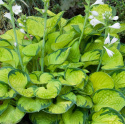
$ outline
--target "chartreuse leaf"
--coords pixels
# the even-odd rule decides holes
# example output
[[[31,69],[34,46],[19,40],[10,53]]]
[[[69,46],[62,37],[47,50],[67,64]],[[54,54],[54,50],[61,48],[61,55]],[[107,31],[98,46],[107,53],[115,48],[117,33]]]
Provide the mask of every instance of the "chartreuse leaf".
[[[8,41],[4,39],[0,39],[0,46],[4,47],[8,46],[12,46],[11,45]]]
[[[61,82],[60,81],[56,79],[51,79],[53,80],[49,80],[45,88],[44,86],[42,87],[38,87],[35,91],[35,93],[36,97],[44,99],[49,99],[54,98],[60,93],[61,89]]]
[[[4,67],[0,68],[0,82],[2,82],[8,84],[8,73],[14,68],[7,67]]]
[[[85,66],[93,65],[97,65],[99,63],[100,53],[100,52],[96,50],[92,50],[92,51],[85,52],[81,57],[81,61],[85,63]]]
[[[71,26],[74,25],[78,25],[80,27],[84,27],[80,25],[82,24],[83,26],[84,21],[84,17],[80,15],[79,15],[77,16],[76,16],[69,20],[67,24],[64,28],[64,31],[69,32],[74,30],[75,29]]]
[[[7,109],[9,104],[10,100],[2,100],[4,101],[0,101],[0,115]]]
[[[75,41],[71,47],[70,52],[68,58],[68,60],[71,62],[75,62],[73,63],[79,62],[81,54],[80,55],[79,42],[77,41]]]
[[[47,38],[48,38],[46,43],[45,44],[45,52],[48,54],[52,53],[53,51],[51,47],[52,44],[55,43],[55,42],[57,38],[60,34],[60,32],[53,32],[49,34],[48,34]]]
[[[4,111],[2,115],[0,115],[0,123],[3,124],[17,124],[19,121],[20,123],[20,121],[23,117],[25,114],[25,113],[21,111],[17,108],[13,107],[14,106],[9,105],[7,109]]]
[[[124,66],[123,58],[121,53],[118,51],[120,50],[118,50],[114,47],[110,48],[110,50],[114,52],[113,56],[111,57],[108,56],[107,52],[105,52],[102,58],[102,66],[103,64],[102,69],[105,70],[111,70],[119,68],[123,66]]]
[[[120,46],[120,50],[119,50],[124,57],[125,55],[125,44],[121,43]]]
[[[6,39],[8,41],[12,44],[14,44],[15,41],[16,43],[13,29],[10,30],[8,30],[5,34],[1,35],[0,36],[2,39]],[[24,39],[24,34],[19,31],[21,30],[16,30],[17,37],[19,44],[22,44],[22,40]]]
[[[16,92],[12,89],[10,89],[10,87],[6,84],[2,84],[4,83],[0,82],[0,100],[4,99],[8,99],[12,98],[16,96]]]
[[[77,85],[81,83],[83,83],[81,82],[85,79],[86,75],[83,70],[76,68],[69,68],[65,71],[65,75],[64,75],[67,82],[72,85]]]
[[[64,122],[64,124],[85,124],[86,120],[86,115],[87,117],[86,111],[82,110],[84,109],[79,108],[75,108],[75,106],[73,106],[73,107],[69,109],[66,113],[62,114],[62,118]]]
[[[70,92],[64,95],[61,95],[61,98],[72,101],[74,103],[76,103],[76,95],[72,92]]]
[[[111,76],[114,81],[115,86],[115,90],[116,89],[123,93],[124,95],[125,93],[125,69],[122,69],[115,71],[111,73]]]
[[[38,112],[30,114],[30,120],[31,120],[33,124],[55,124],[59,122],[60,120],[60,116],[59,118],[60,115],[46,113],[46,112],[41,111],[39,112]]]
[[[59,95],[66,95],[64,94],[71,93],[69,92],[73,89],[72,88],[71,86],[63,86],[61,90]]]
[[[52,101],[53,100],[48,100],[36,98],[32,98],[22,97],[18,100],[17,105],[18,109],[22,111],[23,112],[29,113],[38,112],[42,109],[46,108],[51,105]]]
[[[91,124],[124,124],[125,123],[122,116],[115,110],[111,108],[107,107],[102,108],[100,111],[97,112],[92,115],[92,119]]]
[[[28,76],[30,76],[30,81],[31,79],[32,83],[36,84],[40,84],[40,80],[39,82],[38,77],[36,74],[32,73]]]
[[[26,45],[28,46],[24,47],[22,51],[25,56],[33,56],[37,55],[40,49],[40,44],[38,43],[33,43],[35,44]]]
[[[20,70],[16,69],[11,71],[10,71],[8,75],[9,84],[13,89],[14,90],[21,95],[25,96],[26,97],[33,97],[34,95],[34,88],[32,87],[26,87],[29,81],[29,79],[28,75]]]
[[[50,80],[54,79],[54,76],[52,74],[45,72],[47,73],[42,73],[40,76],[40,84],[47,84]]]
[[[100,89],[107,88],[111,88],[111,90],[114,86],[114,81],[113,80],[107,73],[103,72],[94,72],[96,73],[92,73],[89,77],[90,82],[91,81],[93,85],[94,91],[96,91]]]
[[[76,104],[78,107],[87,108],[92,108],[93,105],[92,100],[89,96],[79,95],[77,95],[76,98]]]
[[[107,4],[105,4],[101,5],[101,4],[97,6],[92,6],[94,7],[90,10],[93,11],[97,11],[99,15],[95,18],[99,20],[102,22],[104,22],[103,15],[106,11],[111,13],[112,16],[112,8]],[[91,13],[90,15],[92,15]]]
[[[103,89],[96,91],[94,94],[92,99],[93,99],[94,106],[93,107],[94,111],[99,111],[101,108],[106,107],[110,107],[118,111],[120,111],[125,105],[125,99],[124,95],[120,92],[114,89]]]
[[[75,35],[75,33],[74,32],[70,32],[70,33],[61,34],[56,40],[54,44],[53,42],[51,46],[52,50],[54,50],[55,51],[59,49],[63,48],[71,41],[72,41]]]
[[[44,64],[50,65],[54,65],[57,64],[55,65],[61,64],[66,60],[69,54],[70,48],[62,48],[64,49],[60,49],[50,54],[48,54],[46,60],[47,58],[47,63]]]
[[[64,113],[70,109],[74,103],[70,102],[72,101],[65,100],[59,97],[57,97],[56,100],[56,102],[52,103],[49,107],[44,109],[44,111],[49,113],[56,114],[60,114]]]

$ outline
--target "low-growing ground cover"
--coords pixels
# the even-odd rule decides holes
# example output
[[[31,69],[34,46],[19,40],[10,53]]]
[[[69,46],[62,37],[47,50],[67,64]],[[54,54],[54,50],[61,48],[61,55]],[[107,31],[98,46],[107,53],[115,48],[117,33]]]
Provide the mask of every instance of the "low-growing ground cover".
[[[49,6],[49,0],[43,0],[44,5],[44,9],[34,8],[37,11],[41,13],[41,16],[27,16],[22,14],[21,6],[16,4],[14,0],[8,0],[4,1],[0,0],[0,5],[7,8],[8,12],[3,15],[11,22],[13,29],[8,30],[5,34],[0,35],[0,60],[1,64],[0,73],[0,123],[5,124],[12,124],[21,123],[25,123],[26,117],[29,117],[28,123],[39,124],[107,124],[111,123],[116,124],[125,124],[125,75],[124,59],[125,53],[125,45],[120,42],[119,33],[125,30],[125,23],[120,24],[118,21],[118,17],[110,5],[104,4],[102,0],[97,0],[91,5],[89,0],[86,0],[85,11],[85,16],[79,15],[68,20],[62,17],[64,13],[63,11],[57,14],[54,13],[48,10]],[[14,16],[18,16],[18,20],[15,20]]]

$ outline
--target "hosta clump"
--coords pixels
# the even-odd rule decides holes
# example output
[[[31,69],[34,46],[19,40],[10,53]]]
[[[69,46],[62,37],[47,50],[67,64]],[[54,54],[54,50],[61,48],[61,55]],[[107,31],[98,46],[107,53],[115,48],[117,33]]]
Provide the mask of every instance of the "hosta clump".
[[[94,4],[90,5],[90,1],[86,1],[85,11],[86,13],[85,17],[78,15],[69,20],[67,20],[62,17],[64,12],[61,12],[57,15],[48,10],[49,4],[49,0],[44,0],[44,9],[34,8],[42,14],[42,17],[28,16],[22,14],[17,21],[17,29],[15,26],[14,14],[18,14],[22,13],[20,5],[14,5],[14,1],[6,1],[6,3],[1,0],[0,3],[8,9],[11,12],[4,16],[11,20],[13,28],[0,36],[0,59],[1,63],[0,74],[0,123],[17,123],[21,121],[26,114],[28,114],[30,119],[33,124],[50,124],[54,123],[65,124],[91,124],[104,123],[106,124],[111,123],[124,124],[125,114],[125,88],[124,75],[125,71],[124,66],[124,57],[125,53],[124,48],[125,44],[120,44],[120,40],[117,33],[121,32],[125,29],[117,22],[118,18],[116,15],[113,15],[112,8],[104,3],[100,0],[96,0]]]

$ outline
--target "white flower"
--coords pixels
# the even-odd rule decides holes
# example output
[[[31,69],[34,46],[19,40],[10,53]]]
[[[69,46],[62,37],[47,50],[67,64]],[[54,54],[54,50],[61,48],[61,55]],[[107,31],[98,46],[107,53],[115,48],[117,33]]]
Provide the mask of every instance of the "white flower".
[[[120,23],[116,22],[118,23],[116,23],[111,26],[108,26],[111,28],[120,29],[121,25],[120,27]]]
[[[17,43],[15,41],[14,44],[15,48],[17,45]]]
[[[103,0],[95,0],[97,1],[93,4],[92,5],[100,4],[104,4],[105,3],[101,1]]]
[[[104,44],[109,44],[110,42],[110,36],[108,32],[108,35],[106,39],[105,40]]]
[[[109,57],[112,57],[114,53],[115,52],[113,52],[105,47],[106,46],[103,46],[105,49]]]
[[[97,24],[103,23],[101,22],[95,18],[91,20],[90,23],[94,28]]]
[[[13,12],[17,15],[22,12],[21,6],[16,5],[12,7]]]
[[[91,15],[87,18],[92,19],[95,17],[92,15]]]
[[[24,27],[26,27],[21,23],[19,23],[19,26]]]
[[[120,18],[118,16],[114,16],[113,18],[112,16],[112,20],[118,20]]]
[[[98,16],[98,12],[94,11],[89,11],[91,12],[93,16]]]
[[[118,39],[114,37],[111,41],[111,43],[109,44],[111,44],[115,43]]]
[[[21,32],[25,34],[25,31],[22,29],[20,29],[20,33]]]
[[[5,17],[11,20],[11,14],[9,13],[5,13],[4,16]]]
[[[26,22],[26,20],[23,20],[23,22]]]
[[[42,12],[45,13],[45,11],[46,10],[42,9]]]
[[[5,3],[1,0],[0,1],[0,5],[4,4]]]

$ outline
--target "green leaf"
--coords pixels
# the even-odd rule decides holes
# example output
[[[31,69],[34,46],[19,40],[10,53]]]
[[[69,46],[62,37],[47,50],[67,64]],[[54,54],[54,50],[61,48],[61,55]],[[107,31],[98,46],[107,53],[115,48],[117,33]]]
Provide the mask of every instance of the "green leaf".
[[[122,55],[125,56],[125,44],[121,43],[120,45],[120,49],[119,50]]]
[[[114,47],[110,48],[110,50],[114,52],[113,56],[111,57],[110,58],[105,50],[105,52],[102,58],[102,65],[103,65],[101,69],[106,70],[111,70],[119,68],[124,66],[123,58],[121,53],[118,51],[120,50],[118,50]]]
[[[0,68],[0,82],[2,82],[8,84],[8,73],[14,68],[7,67],[4,67]]]
[[[80,108],[81,109],[77,108],[76,109],[73,105],[73,107],[69,109],[66,113],[62,114],[62,119],[63,117],[64,124],[85,124],[86,118],[86,112]]]
[[[16,96],[16,92],[12,89],[10,89],[10,87],[6,84],[2,84],[4,83],[0,82],[0,100],[14,98]]]
[[[70,92],[64,95],[61,95],[61,98],[71,101],[74,103],[76,103],[76,95],[72,92]]]
[[[100,89],[107,88],[112,88],[110,89],[114,88],[114,81],[113,80],[107,73],[103,72],[94,72],[96,73],[92,73],[89,77],[89,80],[92,82],[94,90],[94,92]]]
[[[72,89],[72,87],[68,86],[63,86],[61,90],[59,95],[64,95],[68,93],[70,93],[70,92]]]
[[[41,111],[39,112],[35,112],[37,113],[30,114],[30,120],[31,120],[33,124],[55,124],[59,122],[60,118],[59,116],[61,115],[59,115],[46,113],[46,112]]]
[[[75,41],[71,47],[69,55],[67,59],[69,62],[75,62],[73,63],[79,62],[81,54],[80,55],[79,42],[77,41]]]
[[[31,113],[38,112],[42,109],[46,108],[51,105],[52,101],[50,100],[41,99],[37,98],[30,98],[22,97],[17,101],[17,105],[18,109],[22,111],[22,112]]]
[[[0,123],[3,124],[10,124],[8,123],[13,124],[17,124],[19,121],[20,123],[20,121],[23,117],[25,114],[26,113],[21,112],[18,108],[12,107],[14,106],[9,105],[7,109],[4,111],[2,115],[0,115]]]
[[[0,39],[0,46],[4,47],[9,46],[11,46],[10,42],[9,42],[5,39]]]
[[[49,99],[54,98],[60,93],[61,89],[61,85],[60,81],[56,79],[51,79],[53,80],[49,80],[45,88],[44,86],[42,87],[38,87],[35,91],[35,93],[36,97],[44,99]]]
[[[125,123],[122,117],[117,111],[113,109],[108,107],[105,107],[103,108],[99,111],[95,113],[92,115],[92,119],[91,124],[124,124]]]
[[[65,72],[65,78],[68,83],[72,85],[77,85],[81,83],[83,83],[81,82],[85,79],[86,75],[83,70],[76,68],[68,68]]]
[[[76,104],[78,107],[87,108],[92,108],[93,105],[92,100],[89,96],[79,95],[77,95],[76,98]]]
[[[66,47],[67,45],[68,44],[72,41],[75,35],[75,33],[73,32],[68,33],[62,34],[58,37],[57,38],[54,44],[53,42],[51,46],[52,50],[54,50],[55,51],[62,48]]]
[[[46,59],[47,61],[48,62],[44,64],[48,65],[52,65],[50,64],[54,65],[57,64],[55,65],[61,64],[66,60],[69,54],[70,48],[62,48],[64,49],[60,49],[50,54],[48,54]]]
[[[0,115],[7,109],[9,104],[10,100],[2,100],[4,101],[0,101]]]
[[[56,102],[52,103],[49,107],[44,109],[44,111],[49,113],[56,114],[60,114],[64,113],[70,109],[72,107],[73,103],[70,101],[65,100],[59,97],[57,97],[56,100]]]
[[[5,40],[9,41],[13,46],[15,41],[16,43],[13,29],[10,30],[8,30],[5,34],[1,35],[0,36],[2,39],[7,39]],[[16,30],[17,38],[19,44],[22,44],[22,40],[24,39],[24,34],[19,31],[21,30]]]
[[[81,33],[81,31],[79,27],[79,25],[72,25],[72,26],[75,30],[77,33]]]
[[[24,47],[22,51],[25,56],[31,56],[29,57],[37,55],[40,50],[40,44],[38,43],[33,43],[35,44],[26,45],[28,46]]]
[[[111,73],[111,76],[114,81],[115,87],[115,89],[120,91],[121,92],[125,95],[125,69],[120,69]]]
[[[94,94],[92,99],[93,99],[94,106],[93,107],[94,111],[99,111],[101,108],[106,107],[110,107],[118,111],[120,111],[125,105],[125,99],[124,95],[120,92],[114,89],[103,89],[96,91]]]
[[[21,95],[25,96],[26,97],[33,97],[34,95],[34,88],[32,87],[26,87],[29,81],[29,79],[28,75],[20,70],[16,69],[11,71],[10,71],[8,75],[9,84],[12,88],[14,90]]]

